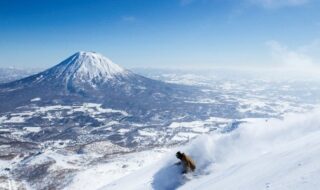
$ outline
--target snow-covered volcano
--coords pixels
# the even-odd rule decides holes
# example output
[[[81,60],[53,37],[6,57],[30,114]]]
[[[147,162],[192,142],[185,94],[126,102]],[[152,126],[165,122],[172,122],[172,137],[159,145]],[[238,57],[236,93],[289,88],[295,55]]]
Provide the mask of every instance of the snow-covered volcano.
[[[35,75],[9,83],[0,85],[0,98],[4,103],[0,105],[1,112],[10,111],[18,107],[27,106],[32,103],[39,106],[48,105],[64,104],[72,105],[87,102],[98,103],[110,107],[118,109],[126,109],[126,111],[139,113],[139,115],[149,112],[150,116],[150,109],[163,109],[170,110],[171,108],[178,109],[174,104],[182,105],[184,101],[185,97],[191,96],[196,92],[193,88],[180,85],[170,84],[141,76],[121,67],[99,53],[91,52],[78,52],[68,58],[55,66]],[[180,110],[187,110],[180,106]],[[40,101],[32,101],[30,101],[36,99]]]
[[[61,78],[67,82],[71,80],[79,82],[90,82],[93,84],[99,82],[105,82],[109,80],[125,77],[129,77],[131,72],[125,69],[114,63],[109,59],[98,53],[92,52],[85,52],[81,51],[76,53],[65,60],[56,66],[48,70],[43,73],[44,77],[57,78]]]
[[[82,51],[74,54],[57,65],[42,72],[36,75],[17,81],[12,84],[27,84],[28,86],[31,84],[37,85],[47,83],[51,84],[53,83],[57,83],[60,85],[64,85],[70,91],[78,91],[75,89],[83,89],[90,87],[96,87],[105,83],[115,83],[115,81],[121,81],[134,77],[133,73],[112,62],[111,60],[98,53],[92,52],[86,52]]]

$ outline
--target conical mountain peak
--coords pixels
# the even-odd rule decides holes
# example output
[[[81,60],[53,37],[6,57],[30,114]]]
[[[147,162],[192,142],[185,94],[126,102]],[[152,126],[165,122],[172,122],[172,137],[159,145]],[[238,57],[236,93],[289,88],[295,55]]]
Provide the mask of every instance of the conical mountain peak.
[[[111,78],[117,75],[124,75],[127,73],[125,69],[114,63],[109,59],[98,53],[92,52],[86,52],[82,51],[73,55],[71,60],[69,59],[65,60],[67,61],[68,69],[75,74],[79,75],[83,77],[95,78],[96,77]]]
[[[131,72],[114,63],[106,57],[98,53],[94,52],[89,52],[81,51],[74,54],[54,67],[53,67],[45,72],[49,78],[63,78],[67,81],[90,82],[90,83],[94,81],[99,82],[108,81],[106,80],[115,79],[121,77],[127,77]]]

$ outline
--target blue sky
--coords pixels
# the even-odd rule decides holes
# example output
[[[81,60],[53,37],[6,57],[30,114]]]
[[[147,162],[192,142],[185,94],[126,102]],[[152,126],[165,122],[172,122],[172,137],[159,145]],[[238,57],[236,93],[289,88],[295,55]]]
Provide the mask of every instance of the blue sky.
[[[225,66],[232,67],[250,66],[261,67],[279,65],[316,65],[319,59],[320,41],[320,2],[316,0],[27,0],[0,0],[0,67],[46,68],[56,64],[77,51],[95,51],[103,54],[122,66],[130,68],[137,67],[161,67],[184,68]]]

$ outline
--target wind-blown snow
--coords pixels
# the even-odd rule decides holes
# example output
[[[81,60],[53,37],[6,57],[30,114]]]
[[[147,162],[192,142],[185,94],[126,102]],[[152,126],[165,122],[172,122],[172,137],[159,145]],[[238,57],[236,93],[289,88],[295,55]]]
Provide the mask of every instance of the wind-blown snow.
[[[222,189],[226,190],[241,189],[251,190],[264,189],[289,190],[298,190],[303,189],[314,190],[319,188],[320,184],[320,164],[319,160],[320,154],[320,110],[316,110],[311,113],[305,114],[286,114],[283,120],[275,119],[265,120],[267,119],[251,119],[246,123],[241,124],[239,128],[230,133],[217,133],[201,136],[187,145],[178,149],[189,154],[196,162],[197,168],[195,173],[183,177],[180,173],[180,169],[173,164],[177,161],[174,156],[176,149],[168,153],[166,158],[156,161],[154,165],[141,169],[111,183],[105,185],[102,189],[153,189],[157,190],[176,189],[198,190],[205,189]]]

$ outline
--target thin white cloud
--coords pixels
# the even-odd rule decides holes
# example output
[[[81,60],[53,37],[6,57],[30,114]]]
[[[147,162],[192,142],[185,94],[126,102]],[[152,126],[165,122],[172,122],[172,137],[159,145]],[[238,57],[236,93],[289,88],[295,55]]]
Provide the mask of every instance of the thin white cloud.
[[[300,6],[306,4],[310,2],[310,0],[248,0],[252,3],[259,5],[265,8],[276,8],[287,7]]]
[[[279,64],[280,65],[289,67],[294,68],[302,68],[313,67],[315,64],[314,58],[307,53],[307,51],[303,50],[305,48],[299,48],[296,50],[289,49],[288,47],[282,44],[277,41],[273,40],[266,43],[269,48],[270,48],[272,57],[275,63]]]
[[[302,46],[299,48],[299,51],[307,53],[314,53],[318,54],[318,53],[320,50],[320,39],[316,39],[314,40],[310,43]]]

